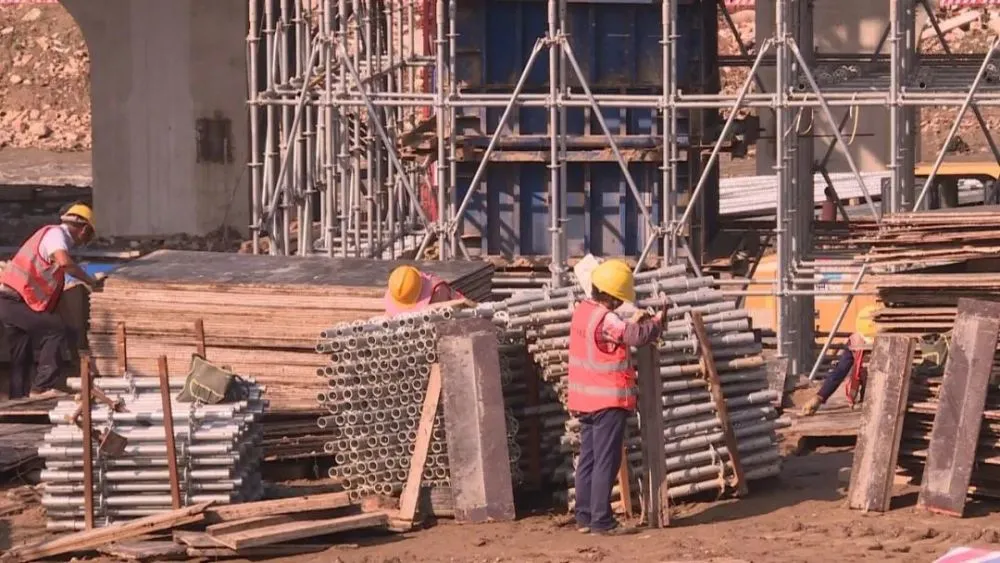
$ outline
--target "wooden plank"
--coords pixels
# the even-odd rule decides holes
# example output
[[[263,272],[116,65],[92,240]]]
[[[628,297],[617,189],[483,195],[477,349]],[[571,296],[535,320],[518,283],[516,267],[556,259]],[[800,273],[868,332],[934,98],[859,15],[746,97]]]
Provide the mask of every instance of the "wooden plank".
[[[172,541],[157,540],[149,541],[116,542],[98,549],[100,553],[112,556],[120,560],[131,561],[156,561],[181,558],[187,555],[187,548]]]
[[[515,520],[515,512],[504,406],[496,328],[491,321],[479,317],[438,324],[438,363],[440,367],[451,486],[454,500],[454,517],[457,522],[481,523]]]
[[[440,366],[436,363],[431,366],[427,389],[422,408],[421,417],[419,421],[413,454],[411,456],[408,476],[401,495],[398,519],[405,523],[412,525],[415,519],[422,481],[422,477],[431,440],[435,417],[440,400],[442,385]]]
[[[214,540],[231,549],[239,551],[249,548],[346,531],[384,526],[388,525],[388,516],[384,513],[369,513],[316,521],[299,521],[275,525],[268,527],[212,537]]]
[[[918,505],[930,511],[959,517],[963,515],[986,398],[1000,327],[1000,303],[962,298],[958,302],[958,309],[940,393],[939,405],[934,422]]]
[[[724,441],[734,473],[737,496],[745,496],[748,491],[747,481],[745,477],[740,454],[738,450],[738,443],[729,417],[728,408],[723,394],[722,385],[715,366],[713,353],[701,313],[696,311],[691,313],[692,326],[696,335],[701,354],[700,361],[703,375],[707,382],[724,437]]]
[[[116,328],[116,355],[118,363],[120,375],[125,376],[128,372],[127,334],[126,326],[126,322],[118,322]]]
[[[238,504],[216,506],[206,510],[206,517],[210,522],[217,523],[273,515],[299,513],[348,507],[353,504],[346,492],[335,492],[280,499]]]
[[[200,548],[209,548],[222,547],[213,538],[206,533],[194,531],[174,530],[172,534],[174,542],[182,544],[186,546]]]
[[[849,508],[865,511],[886,512],[890,506],[892,488],[897,462],[909,388],[915,344],[912,338],[896,336],[877,336],[875,341],[867,378],[865,397],[854,456],[848,495]]]
[[[186,555],[193,558],[217,559],[224,558],[263,559],[281,557],[291,557],[324,552],[329,549],[330,545],[310,545],[294,544],[292,545],[278,545],[262,546],[254,548],[248,548],[238,551],[223,547],[186,547]]]
[[[93,432],[91,403],[92,399],[91,388],[92,384],[90,370],[90,359],[88,354],[82,353],[80,359],[81,396],[83,444],[82,451],[83,462],[84,516],[86,530],[94,529],[93,480]]]
[[[204,325],[204,320],[199,318],[194,323],[196,350],[198,355],[207,360],[205,328]]]
[[[638,377],[638,406],[640,422],[642,457],[646,472],[644,476],[643,497],[643,504],[648,525],[652,528],[660,528],[669,526],[669,503],[666,473],[662,395],[663,391],[662,376],[660,375],[658,351],[652,346],[644,346],[637,351]]]
[[[206,533],[210,536],[215,536],[222,535],[281,524],[293,521],[292,515],[269,515],[222,523],[211,525],[206,528]]]
[[[204,517],[203,511],[212,503],[201,503],[186,508],[142,518],[125,523],[66,535],[49,541],[13,548],[1,557],[0,561],[27,562],[69,553],[92,551],[105,544],[115,541],[123,541],[157,532],[203,521]]]
[[[168,365],[166,356],[160,356],[159,361],[159,372],[161,403],[161,407],[163,415],[163,424],[165,432],[165,442],[172,506],[175,510],[181,507],[180,484],[177,460],[175,438],[173,422]]]
[[[634,518],[631,488],[631,473],[627,449],[623,444],[622,451],[622,461],[619,468],[618,477],[618,484],[620,488],[620,494],[622,501],[622,506],[625,517],[629,519]]]

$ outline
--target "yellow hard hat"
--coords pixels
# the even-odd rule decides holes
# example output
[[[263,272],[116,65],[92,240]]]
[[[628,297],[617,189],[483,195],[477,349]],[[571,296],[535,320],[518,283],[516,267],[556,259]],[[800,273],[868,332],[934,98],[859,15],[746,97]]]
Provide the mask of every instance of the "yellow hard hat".
[[[416,302],[420,294],[422,286],[422,279],[418,270],[412,266],[400,266],[393,270],[389,277],[388,284],[389,293],[395,302],[404,305],[411,305]]]
[[[865,338],[870,340],[875,336],[877,331],[874,319],[874,315],[877,308],[873,305],[869,305],[864,307],[858,312],[855,323],[855,330]]]
[[[631,269],[626,262],[620,259],[612,259],[602,263],[595,268],[591,275],[591,282],[594,287],[611,296],[630,303],[635,301],[634,278]]]
[[[78,203],[73,205],[62,215],[61,219],[64,220],[74,221],[81,220],[91,227],[93,229],[94,227],[92,210],[88,205]]]

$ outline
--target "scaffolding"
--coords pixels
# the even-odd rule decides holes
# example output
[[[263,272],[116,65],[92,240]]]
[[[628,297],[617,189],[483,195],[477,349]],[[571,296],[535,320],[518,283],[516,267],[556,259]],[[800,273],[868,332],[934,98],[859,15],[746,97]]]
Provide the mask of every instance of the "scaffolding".
[[[974,113],[999,163],[1000,154],[978,108],[1000,105],[1000,76],[992,61],[998,42],[979,55],[952,55],[928,0],[887,0],[888,23],[875,52],[819,55],[813,47],[813,0],[775,0],[766,4],[773,13],[774,33],[751,49],[742,43],[722,0],[716,2],[720,13],[740,44],[741,55],[724,57],[721,64],[750,67],[749,75],[734,93],[691,93],[678,87],[677,5],[699,0],[646,0],[661,7],[662,90],[649,94],[594,94],[567,35],[567,0],[546,0],[546,32],[537,39],[511,92],[498,93],[464,92],[456,79],[457,0],[250,0],[248,44],[251,128],[252,230],[255,253],[466,259],[471,255],[462,238],[461,222],[494,157],[514,108],[542,108],[548,113],[548,229],[551,240],[551,285],[564,284],[567,261],[567,108],[589,108],[599,125],[603,148],[610,151],[649,235],[636,259],[638,269],[654,252],[670,262],[686,259],[697,272],[700,267],[691,249],[692,219],[722,153],[738,133],[740,110],[753,110],[774,120],[777,198],[773,235],[778,264],[775,284],[766,292],[778,298],[777,349],[792,373],[815,372],[814,296],[822,293],[804,271],[816,268],[811,246],[815,210],[813,172],[818,172],[830,182],[826,167],[835,151],[843,155],[876,222],[883,214],[920,209],[964,114]],[[601,107],[654,109],[662,139],[658,214],[643,200],[619,141],[602,116]],[[835,120],[835,108],[886,107],[889,112],[889,182],[883,189],[868,185],[842,131],[847,119]],[[461,108],[498,108],[503,112],[462,199],[455,198]],[[692,109],[726,114],[698,177],[679,186],[679,114]],[[914,186],[917,109],[928,105],[959,108],[953,125],[923,186]],[[920,55],[916,11],[926,11],[946,54]],[[800,122],[826,121],[833,135],[822,158],[815,160],[812,137],[800,132]],[[526,79],[546,49],[548,56],[548,92],[525,92]],[[850,295],[859,291],[868,266],[860,265]],[[851,302],[849,296],[837,320],[835,333]]]

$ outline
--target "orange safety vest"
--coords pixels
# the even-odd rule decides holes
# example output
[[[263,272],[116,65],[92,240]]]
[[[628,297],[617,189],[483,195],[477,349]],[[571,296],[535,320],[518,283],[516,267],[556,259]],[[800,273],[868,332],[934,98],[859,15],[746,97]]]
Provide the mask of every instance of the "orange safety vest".
[[[447,286],[447,282],[433,275],[421,272],[421,291],[416,302],[410,306],[403,305],[396,302],[388,290],[386,292],[384,298],[385,313],[390,316],[405,313],[417,312],[424,309],[431,304],[432,298],[436,290],[443,285]]]
[[[50,311],[54,309],[62,292],[65,281],[65,274],[61,267],[39,254],[39,247],[44,236],[50,230],[60,226],[47,226],[38,230],[21,247],[0,276],[0,283],[17,292],[31,310],[38,312]]]
[[[570,327],[568,377],[568,409],[573,412],[588,413],[613,408],[636,410],[635,371],[628,364],[628,346],[617,345],[609,352],[602,350],[597,341],[597,330],[607,314],[612,311],[591,299],[578,304],[574,311]]]

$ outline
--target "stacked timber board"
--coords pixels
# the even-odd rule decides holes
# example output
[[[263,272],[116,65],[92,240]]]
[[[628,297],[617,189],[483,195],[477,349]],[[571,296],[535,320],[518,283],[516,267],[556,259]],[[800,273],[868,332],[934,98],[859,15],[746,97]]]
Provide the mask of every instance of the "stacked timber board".
[[[869,250],[858,255],[857,262],[867,260],[875,274],[867,276],[861,288],[876,289],[880,307],[875,313],[878,333],[918,338],[924,335],[950,332],[955,324],[957,302],[961,297],[1000,301],[1000,231],[995,227],[1000,220],[1000,207],[980,207],[973,210],[957,209],[902,215],[884,219],[881,231],[862,225],[852,229],[854,243]],[[943,376],[942,370],[919,365],[923,360],[919,345],[914,358],[918,364],[910,384],[898,463],[909,475],[920,478],[924,473],[934,421],[940,407],[940,395]],[[970,493],[1000,498],[1000,457],[997,449],[1000,444],[1000,390],[991,384],[986,400],[970,484]],[[1000,377],[1000,353],[994,356],[991,379],[994,384]]]
[[[334,324],[373,316],[383,311],[383,296],[390,272],[404,262],[316,257],[286,257],[179,251],[159,251],[132,262],[116,271],[105,283],[103,291],[91,295],[89,343],[98,371],[103,375],[121,374],[125,369],[134,376],[156,376],[157,358],[166,354],[172,377],[184,377],[200,342],[195,328],[197,321],[203,322],[206,359],[240,374],[250,376],[266,388],[269,410],[264,439],[265,459],[307,456],[322,452],[323,436],[305,441],[291,438],[303,432],[315,434],[316,396],[327,384],[316,376],[315,335]],[[492,266],[481,262],[408,262],[445,280],[474,301],[490,296]],[[127,366],[119,365],[118,331],[121,322],[126,326]]]

